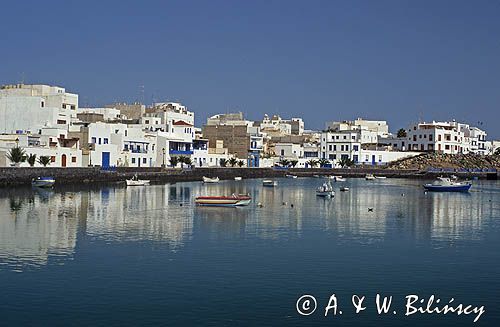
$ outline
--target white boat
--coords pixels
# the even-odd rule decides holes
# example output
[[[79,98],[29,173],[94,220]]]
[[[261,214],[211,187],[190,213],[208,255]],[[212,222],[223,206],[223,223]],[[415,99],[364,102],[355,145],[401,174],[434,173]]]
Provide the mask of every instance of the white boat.
[[[137,175],[135,175],[130,179],[126,180],[127,187],[128,186],[145,186],[150,184],[150,180],[142,180],[137,177]]]
[[[219,181],[219,177],[212,178],[203,176],[203,183],[218,183]]]
[[[334,176],[333,180],[335,181],[333,182],[344,182],[347,180],[341,176]]]
[[[374,176],[376,180],[377,179],[385,179],[388,177],[384,176]]]
[[[321,176],[316,174],[312,176],[315,178],[321,178]]]
[[[372,174],[366,174],[365,176],[365,180],[375,180],[375,176]]]
[[[268,187],[274,187],[278,185],[278,182],[273,180],[263,180],[263,186]]]
[[[241,181],[242,179],[242,177],[237,177],[239,176],[233,178],[235,179],[233,180],[237,181]]]
[[[45,188],[52,188],[55,183],[55,178],[46,176],[47,177],[38,177],[33,179],[32,182],[32,186],[36,187]]]
[[[342,192],[348,192],[349,190],[349,188],[347,187],[341,187],[340,190]]]
[[[329,183],[331,182],[326,183],[326,182],[321,186],[316,189],[316,195],[322,197],[332,197],[336,194],[335,193],[331,184]]]
[[[284,176],[287,178],[290,178],[295,179],[298,177],[295,175],[288,174]]]
[[[236,195],[234,194],[230,196],[200,196],[195,199],[195,204],[203,206],[223,206],[228,207],[245,206],[249,205],[251,201],[251,197],[247,195]]]

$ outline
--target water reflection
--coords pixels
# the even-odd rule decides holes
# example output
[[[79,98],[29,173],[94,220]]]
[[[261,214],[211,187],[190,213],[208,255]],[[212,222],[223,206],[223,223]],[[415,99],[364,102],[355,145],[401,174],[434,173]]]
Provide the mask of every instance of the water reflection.
[[[498,183],[485,181],[477,184],[471,194],[434,193],[424,194],[419,181],[401,180],[384,180],[369,182],[359,179],[351,179],[345,184],[351,188],[351,192],[340,192],[332,199],[317,198],[314,192],[321,180],[300,178],[295,180],[282,179],[277,188],[262,188],[261,180],[227,181],[212,185],[204,185],[199,182],[129,188],[119,185],[112,187],[71,189],[62,187],[55,190],[29,189],[0,189],[0,268],[21,271],[27,267],[45,265],[49,262],[63,263],[74,256],[77,239],[84,238],[91,241],[122,242],[148,241],[163,244],[173,251],[177,251],[194,238],[214,240],[237,240],[251,238],[276,240],[298,238],[305,232],[329,233],[339,242],[348,243],[371,244],[389,239],[400,238],[426,243],[453,243],[462,240],[481,240],[493,218],[499,216]],[[194,206],[194,197],[199,195],[250,194],[254,200],[252,206],[241,208],[207,208]]]

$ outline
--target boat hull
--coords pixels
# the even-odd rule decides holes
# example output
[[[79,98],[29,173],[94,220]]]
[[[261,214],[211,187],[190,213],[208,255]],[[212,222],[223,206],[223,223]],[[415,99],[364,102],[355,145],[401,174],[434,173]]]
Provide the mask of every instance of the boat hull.
[[[195,199],[195,203],[200,206],[216,206],[227,207],[248,206],[251,202],[251,197],[199,197]]]
[[[150,184],[150,181],[148,180],[126,180],[127,187],[128,186],[145,186]]]
[[[330,191],[324,192],[317,191],[316,194],[319,197],[334,197],[335,194],[334,191]]]
[[[37,180],[32,182],[32,186],[42,188],[51,188],[55,184],[55,180]]]
[[[207,177],[203,176],[203,183],[208,184],[213,183],[217,183],[219,182],[219,178],[218,177],[212,178]]]
[[[468,192],[472,185],[471,184],[455,185],[439,185],[425,184],[424,187],[427,191],[440,192]]]

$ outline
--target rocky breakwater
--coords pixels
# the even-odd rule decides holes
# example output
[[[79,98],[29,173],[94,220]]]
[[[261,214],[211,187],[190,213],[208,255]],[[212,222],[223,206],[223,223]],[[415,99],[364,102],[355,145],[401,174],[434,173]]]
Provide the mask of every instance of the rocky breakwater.
[[[454,155],[450,154],[430,153],[427,153],[413,157],[401,159],[392,163],[387,166],[387,169],[408,169],[423,170],[444,169],[467,170],[500,170],[500,156],[498,155],[457,154]]]

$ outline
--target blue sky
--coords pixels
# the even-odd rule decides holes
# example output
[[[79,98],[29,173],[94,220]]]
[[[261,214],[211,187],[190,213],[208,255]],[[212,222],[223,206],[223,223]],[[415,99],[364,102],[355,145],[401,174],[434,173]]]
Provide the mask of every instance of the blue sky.
[[[265,114],[278,113],[285,117],[303,116],[307,128],[322,128],[327,120],[353,119],[357,117],[388,120],[393,131],[419,120],[457,119],[473,123],[480,121],[492,137],[500,138],[500,6],[498,1],[267,1],[48,1],[2,2],[0,83],[24,82],[57,84],[80,95],[80,106],[98,106],[114,101],[131,101],[143,99],[140,85],[144,85],[144,101],[180,100],[196,113],[196,121],[199,126],[211,114],[240,110],[253,120]]]

